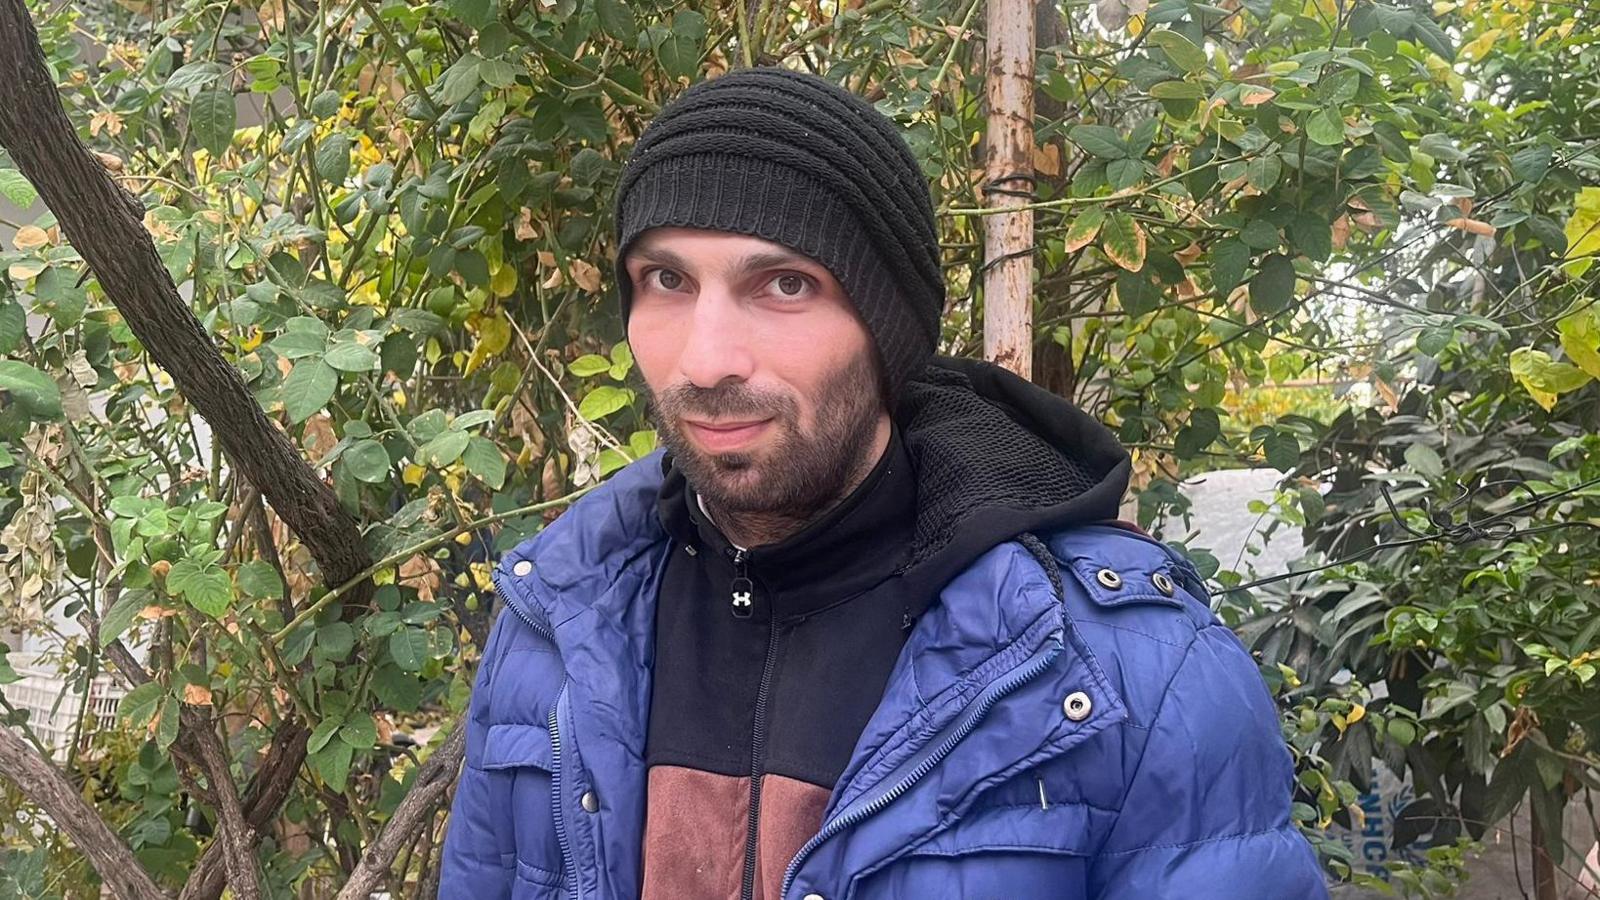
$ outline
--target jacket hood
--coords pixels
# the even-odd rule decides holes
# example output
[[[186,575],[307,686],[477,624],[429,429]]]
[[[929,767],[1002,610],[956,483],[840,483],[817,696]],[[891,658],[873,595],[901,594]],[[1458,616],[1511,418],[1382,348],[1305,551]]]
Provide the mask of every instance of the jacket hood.
[[[1132,460],[1108,428],[1064,399],[990,362],[938,355],[918,380],[909,383],[895,413],[917,480],[917,507],[911,553],[904,575],[920,591],[935,592],[984,552],[1025,532],[1042,532],[1090,522],[1115,519],[1129,480]]]

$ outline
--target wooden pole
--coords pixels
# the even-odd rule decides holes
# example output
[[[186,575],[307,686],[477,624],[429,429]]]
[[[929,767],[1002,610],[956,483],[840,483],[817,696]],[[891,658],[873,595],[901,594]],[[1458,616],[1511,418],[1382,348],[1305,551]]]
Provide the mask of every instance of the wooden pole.
[[[996,209],[1025,205],[1030,198],[1033,172],[1033,152],[1035,20],[1033,0],[989,0],[986,10],[986,62],[985,91],[987,107],[985,178],[986,205]],[[998,213],[983,217],[986,268],[984,278],[984,357],[1026,378],[1032,379],[1032,278],[1033,217],[1031,211]]]

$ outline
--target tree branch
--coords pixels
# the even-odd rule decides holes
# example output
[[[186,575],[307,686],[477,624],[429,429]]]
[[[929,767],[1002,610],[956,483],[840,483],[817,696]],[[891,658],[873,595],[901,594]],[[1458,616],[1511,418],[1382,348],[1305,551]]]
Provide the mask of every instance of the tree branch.
[[[335,900],[363,900],[372,893],[400,850],[414,839],[419,829],[432,822],[436,806],[454,782],[465,751],[465,722],[458,722],[444,744],[421,765],[410,789],[376,839],[362,854],[359,862]]]
[[[41,196],[151,358],[171,375],[178,389],[211,425],[233,468],[261,490],[276,511],[312,553],[328,582],[344,583],[369,567],[370,559],[355,519],[341,506],[333,492],[301,456],[287,435],[268,418],[236,369],[225,360],[200,322],[181,298],[144,225],[144,209],[82,144],[63,108],[23,0],[0,0],[0,142]],[[350,592],[355,603],[365,602],[372,588],[369,579]]]
[[[15,784],[29,801],[44,810],[59,827],[67,833],[113,893],[122,900],[167,900],[167,895],[162,892],[122,840],[84,800],[72,783],[53,765],[8,728],[0,727],[0,773]]]

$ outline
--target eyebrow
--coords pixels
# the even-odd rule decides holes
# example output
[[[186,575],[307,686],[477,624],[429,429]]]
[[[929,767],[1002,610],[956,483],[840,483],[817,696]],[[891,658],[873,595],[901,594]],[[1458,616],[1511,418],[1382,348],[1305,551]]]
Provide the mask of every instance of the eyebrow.
[[[738,280],[760,271],[786,265],[815,265],[814,261],[799,253],[787,251],[764,251],[745,256],[730,266],[726,273],[730,280]],[[669,249],[649,244],[641,244],[630,250],[630,255],[651,262],[682,270],[691,268],[683,257]]]

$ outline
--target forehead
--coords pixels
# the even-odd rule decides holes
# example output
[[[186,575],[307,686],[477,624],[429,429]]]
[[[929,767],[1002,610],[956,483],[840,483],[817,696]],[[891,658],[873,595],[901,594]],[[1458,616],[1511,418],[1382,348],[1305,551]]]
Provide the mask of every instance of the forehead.
[[[754,236],[724,231],[674,226],[660,226],[646,230],[629,246],[624,261],[648,260],[679,265],[700,261],[707,262],[732,261],[758,255],[774,261],[781,259],[794,264],[817,264],[814,260],[784,245]]]

